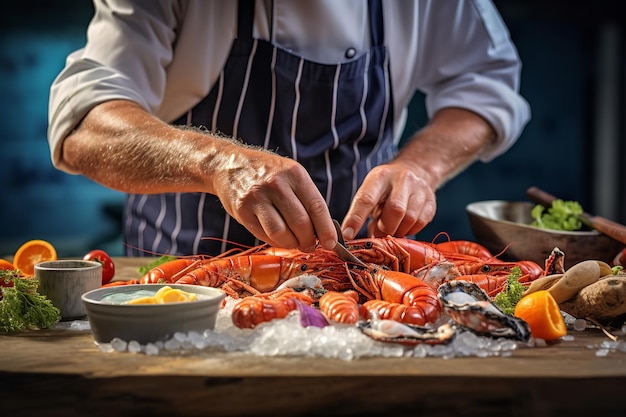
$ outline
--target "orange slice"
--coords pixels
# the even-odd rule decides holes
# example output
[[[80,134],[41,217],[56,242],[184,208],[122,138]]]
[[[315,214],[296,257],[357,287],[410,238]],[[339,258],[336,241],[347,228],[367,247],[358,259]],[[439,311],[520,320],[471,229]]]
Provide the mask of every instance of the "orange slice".
[[[521,318],[528,323],[533,337],[543,339],[547,341],[555,340],[567,334],[567,330],[558,305],[552,295],[546,290],[540,290],[524,296],[517,304],[514,311],[514,316]]]
[[[7,260],[5,259],[0,259],[0,270],[14,270],[15,268],[13,264]]]
[[[16,252],[13,259],[13,266],[26,276],[34,276],[34,266],[38,263],[46,261],[52,261],[57,260],[57,252],[52,244],[43,240],[31,240],[24,243]]]
[[[125,304],[135,305],[144,304],[158,304],[157,300],[153,297],[149,296],[145,297],[142,297],[134,299],[128,300]]]

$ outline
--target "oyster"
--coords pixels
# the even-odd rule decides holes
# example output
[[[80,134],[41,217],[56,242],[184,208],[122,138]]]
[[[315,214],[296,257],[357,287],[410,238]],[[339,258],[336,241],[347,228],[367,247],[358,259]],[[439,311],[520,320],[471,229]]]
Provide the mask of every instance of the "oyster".
[[[375,319],[371,320],[362,320],[358,322],[359,329],[366,335],[377,341],[392,343],[398,343],[406,345],[431,344],[441,344],[450,342],[455,335],[455,327],[449,324],[445,324],[437,328],[430,328],[422,326],[401,323],[394,320],[380,319]]]
[[[504,313],[493,303],[485,291],[472,282],[459,280],[443,283],[438,289],[438,296],[444,307],[444,311],[459,325],[477,334],[495,337],[511,338],[526,342],[530,339],[530,328],[524,320]]]

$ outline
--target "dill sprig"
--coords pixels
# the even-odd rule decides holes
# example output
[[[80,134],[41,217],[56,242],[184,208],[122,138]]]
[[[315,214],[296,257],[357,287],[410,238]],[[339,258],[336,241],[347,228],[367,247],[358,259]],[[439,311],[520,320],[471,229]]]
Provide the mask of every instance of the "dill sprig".
[[[38,286],[38,280],[34,278],[20,278],[19,272],[11,270],[0,270],[0,278],[6,285],[12,283],[14,286],[4,287],[0,287],[2,294],[2,298],[0,301],[0,332],[8,333],[25,330],[50,328],[61,319],[60,310],[54,306],[50,300],[37,292]]]

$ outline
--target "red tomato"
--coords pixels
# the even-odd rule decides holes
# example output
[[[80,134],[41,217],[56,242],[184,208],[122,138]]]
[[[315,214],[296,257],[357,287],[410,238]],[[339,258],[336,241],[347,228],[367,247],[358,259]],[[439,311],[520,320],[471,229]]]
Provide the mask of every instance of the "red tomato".
[[[12,263],[4,259],[0,259],[0,270],[13,270],[15,269]],[[0,286],[8,287],[12,287],[13,285],[12,281],[6,282],[5,281],[1,276],[0,279]],[[2,299],[2,295],[0,290],[0,299]]]
[[[114,263],[109,255],[103,250],[97,249],[98,250],[93,250],[86,254],[83,258],[83,260],[87,260],[96,261],[102,264],[102,285],[109,283],[115,275],[115,267]]]

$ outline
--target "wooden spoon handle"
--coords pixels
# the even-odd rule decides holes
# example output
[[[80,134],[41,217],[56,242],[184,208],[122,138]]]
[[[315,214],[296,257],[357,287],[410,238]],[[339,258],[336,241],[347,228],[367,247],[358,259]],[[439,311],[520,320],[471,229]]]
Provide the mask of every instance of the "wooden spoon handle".
[[[585,212],[580,215],[582,221],[598,231],[626,245],[626,226],[620,224],[600,216],[595,216]],[[553,201],[556,197],[536,187],[530,187],[526,192],[527,197],[531,200],[546,207],[550,207]]]

